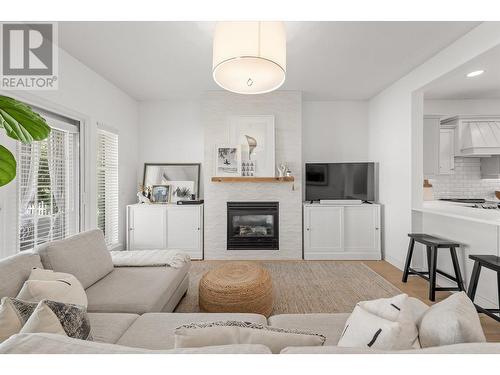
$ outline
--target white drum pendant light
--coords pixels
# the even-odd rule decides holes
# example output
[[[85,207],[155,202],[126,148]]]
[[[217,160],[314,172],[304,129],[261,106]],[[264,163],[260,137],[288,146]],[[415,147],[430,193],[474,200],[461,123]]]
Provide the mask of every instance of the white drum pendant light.
[[[226,90],[236,93],[245,94],[263,94],[277,89],[285,82],[286,68],[286,35],[283,22],[265,21],[247,21],[243,22],[218,22],[215,30],[213,46],[213,78],[218,85]]]

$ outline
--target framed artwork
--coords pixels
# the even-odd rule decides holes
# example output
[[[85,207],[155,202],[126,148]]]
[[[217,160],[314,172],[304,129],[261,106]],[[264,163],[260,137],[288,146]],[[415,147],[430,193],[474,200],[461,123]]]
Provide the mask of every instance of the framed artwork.
[[[194,181],[174,181],[170,183],[171,191],[171,196],[170,200],[173,204],[181,200],[191,200],[191,196],[194,190]]]
[[[199,198],[200,163],[146,163],[144,169],[143,186],[167,185],[171,186],[171,194],[173,191],[173,186],[181,186],[190,190],[189,196],[194,195]],[[182,192],[187,194],[184,188]],[[173,199],[177,198],[176,194]]]
[[[152,199],[151,199],[153,203],[165,204],[169,202],[170,190],[170,186],[168,185],[153,185],[151,195]]]
[[[229,118],[229,140],[231,144],[241,145],[241,161],[246,162],[248,161],[253,169],[251,172],[252,176],[261,177],[275,177],[276,168],[275,163],[275,129],[274,116],[270,115],[264,115],[260,116],[234,116]]]
[[[241,176],[241,149],[239,145],[216,145],[215,156],[215,176]]]

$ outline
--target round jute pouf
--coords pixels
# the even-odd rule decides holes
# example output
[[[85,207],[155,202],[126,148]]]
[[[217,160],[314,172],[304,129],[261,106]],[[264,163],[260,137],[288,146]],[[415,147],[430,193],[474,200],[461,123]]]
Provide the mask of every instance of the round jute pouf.
[[[199,306],[202,311],[218,313],[222,312],[231,313],[255,313],[270,317],[273,307],[273,299],[271,278],[269,272],[257,263],[253,262],[230,262],[207,272],[202,278],[199,285]]]

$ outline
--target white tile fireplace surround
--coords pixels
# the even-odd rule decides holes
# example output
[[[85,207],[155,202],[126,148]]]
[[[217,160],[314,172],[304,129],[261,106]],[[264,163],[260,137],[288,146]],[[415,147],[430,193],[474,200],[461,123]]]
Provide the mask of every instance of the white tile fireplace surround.
[[[276,92],[257,96],[232,94],[220,91],[213,91],[205,94],[202,101],[202,117],[204,124],[204,156],[205,240],[204,259],[302,259],[302,170],[301,151],[302,147],[301,126],[301,94],[297,92]],[[295,178],[295,183],[212,183],[211,178],[214,174],[214,159],[215,145],[228,143],[229,138],[228,117],[238,115],[274,115],[276,132],[276,163],[287,162]],[[279,215],[280,227],[279,250],[227,250],[227,202],[236,202],[238,201],[269,201],[279,202],[280,211]]]

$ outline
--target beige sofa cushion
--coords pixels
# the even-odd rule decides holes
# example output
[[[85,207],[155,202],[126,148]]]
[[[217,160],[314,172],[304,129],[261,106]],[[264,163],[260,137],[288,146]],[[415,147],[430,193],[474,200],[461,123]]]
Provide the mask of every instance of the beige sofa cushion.
[[[149,312],[161,312],[188,272],[190,264],[186,263],[182,268],[162,267],[128,267],[116,268],[110,273],[98,282],[86,290],[88,301],[88,312],[110,312],[133,313],[141,314]]]
[[[110,343],[115,344],[139,316],[138,314],[116,313],[88,313],[88,316],[90,323],[93,340],[97,342]]]
[[[127,347],[111,344],[93,342],[69,338],[69,337],[52,334],[16,334],[0,345],[0,354],[270,354],[269,349],[262,345],[239,345],[213,346],[201,348],[194,348],[154,351],[145,349]]]
[[[117,342],[120,345],[158,350],[169,349],[174,348],[174,332],[176,328],[182,325],[197,322],[209,322],[219,320],[236,320],[266,325],[267,323],[266,319],[263,315],[255,314],[208,313],[149,313],[139,317]]]
[[[445,345],[447,346],[419,349],[395,351],[387,351],[371,349],[341,347],[335,346],[311,347],[289,347],[282,350],[280,354],[500,354],[500,343],[464,343],[466,344]]]
[[[454,294],[442,301],[430,307],[428,311],[422,317],[419,327],[419,337],[422,348],[428,347],[448,345],[463,343],[484,342],[486,341],[476,309],[474,305],[465,292],[459,292]]]
[[[42,245],[36,250],[40,255],[44,268],[51,269],[58,272],[64,272],[74,275],[81,283],[85,289],[92,285],[108,274],[113,270],[113,265],[111,257],[106,245],[102,231],[94,230],[83,232],[65,239],[52,242]]]
[[[0,261],[0,298],[7,297],[16,297],[19,292],[30,275],[32,268],[41,268],[42,266],[39,255],[29,252],[23,252],[12,256],[8,257]]]
[[[268,319],[269,325],[273,327],[278,327],[288,329],[294,329],[305,330],[321,334],[326,336],[326,340],[325,345],[336,345],[338,342],[346,322],[350,314],[346,313],[329,314],[327,313],[317,313],[315,314],[283,314],[272,316]]]
[[[201,347],[213,345],[256,344],[261,344],[266,346],[270,349],[272,353],[277,354],[283,349],[288,346],[322,346],[326,340],[325,336],[307,331],[295,330],[290,330],[241,321],[224,321],[193,323],[178,327],[175,331],[175,348]]]

